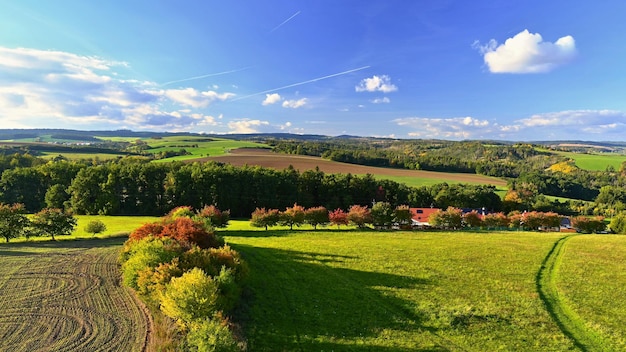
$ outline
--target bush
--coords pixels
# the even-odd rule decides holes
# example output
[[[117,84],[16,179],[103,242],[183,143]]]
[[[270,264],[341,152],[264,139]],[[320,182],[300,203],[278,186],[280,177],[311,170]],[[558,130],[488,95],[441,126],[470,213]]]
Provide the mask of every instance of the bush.
[[[199,211],[196,216],[201,220],[208,226],[220,228],[227,227],[230,219],[230,211],[222,211],[213,205],[209,205],[211,206],[206,206]]]
[[[94,236],[105,231],[106,231],[106,226],[102,221],[98,220],[92,220],[85,225],[84,231],[93,235]]]
[[[352,205],[349,210],[347,216],[347,220],[351,223],[355,225],[359,228],[365,228],[367,224],[372,224],[372,216],[368,206]]]
[[[123,283],[127,286],[137,290],[139,289],[138,282],[139,273],[147,269],[154,269],[160,264],[170,262],[174,258],[180,255],[183,250],[177,242],[171,239],[166,239],[147,237],[139,241],[135,241],[127,244],[124,249],[121,255],[122,267],[121,266]]]
[[[586,233],[598,233],[602,232],[606,230],[606,225],[603,217],[589,218],[584,216],[580,216],[573,219],[572,223],[573,227],[577,229],[579,232]]]
[[[192,322],[212,316],[218,310],[218,284],[200,268],[194,268],[189,271],[184,273],[181,277],[175,277],[167,284],[164,292],[161,296],[161,309],[165,315],[176,320],[181,327],[186,327]]]
[[[186,338],[187,350],[191,351],[214,352],[236,352],[240,350],[234,337],[228,326],[228,322],[218,316],[211,319],[207,318],[191,324]]]
[[[614,217],[613,218],[610,223],[609,226],[612,232],[620,234],[626,234],[626,214],[619,214]]]
[[[151,223],[145,224],[133,231],[129,237],[132,240],[139,240],[148,236],[157,237],[168,237],[174,239],[184,246],[190,248],[194,245],[204,248],[217,248],[223,245],[223,240],[214,233],[216,232],[207,230],[203,223],[199,222],[187,217],[178,217],[174,219],[166,219],[156,223]]]

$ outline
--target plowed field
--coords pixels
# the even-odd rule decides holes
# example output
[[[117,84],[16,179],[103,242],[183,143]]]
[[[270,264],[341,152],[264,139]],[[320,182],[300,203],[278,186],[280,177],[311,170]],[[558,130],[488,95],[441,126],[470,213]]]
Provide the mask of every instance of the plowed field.
[[[128,288],[121,286],[117,258],[123,239],[111,239],[5,244],[0,246],[0,351],[145,351],[149,341],[151,327],[150,317]]]
[[[317,157],[274,153],[266,149],[252,149],[246,148],[233,150],[230,154],[202,159],[200,160],[213,160],[231,164],[236,166],[251,165],[256,165],[269,168],[280,169],[286,168],[290,165],[301,172],[317,168],[326,173],[338,173],[359,175],[370,174],[377,176],[404,177],[412,177],[438,180],[442,182],[461,183],[488,184],[499,186],[506,186],[506,181],[490,177],[474,174],[448,173],[418,170],[411,170],[375,167],[336,162]]]

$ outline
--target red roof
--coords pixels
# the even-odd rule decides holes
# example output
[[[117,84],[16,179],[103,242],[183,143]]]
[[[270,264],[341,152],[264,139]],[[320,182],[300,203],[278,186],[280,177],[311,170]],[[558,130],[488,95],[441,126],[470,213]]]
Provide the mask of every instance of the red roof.
[[[428,223],[428,218],[429,220],[430,215],[440,210],[441,209],[435,208],[410,208],[410,210],[412,214],[412,219],[417,222],[422,223]]]

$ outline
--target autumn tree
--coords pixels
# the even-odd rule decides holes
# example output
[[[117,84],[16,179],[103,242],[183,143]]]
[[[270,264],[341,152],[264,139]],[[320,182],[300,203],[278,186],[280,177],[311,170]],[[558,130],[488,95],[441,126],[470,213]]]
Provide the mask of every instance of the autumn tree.
[[[483,220],[481,214],[480,215],[476,210],[463,214],[462,220],[465,225],[471,228],[477,228],[482,226],[483,224]]]
[[[583,216],[578,216],[573,219],[572,224],[574,228],[583,233],[598,233],[602,232],[606,230],[606,225],[603,217],[599,217],[591,218]]]
[[[449,207],[445,210],[440,210],[433,213],[429,216],[429,224],[433,226],[448,229],[456,229],[461,228],[462,224],[462,211],[453,207]]]
[[[252,213],[251,218],[251,225],[254,227],[264,227],[267,231],[269,227],[277,225],[280,219],[280,213],[278,209],[274,209],[256,208],[254,212]]]
[[[4,204],[0,204],[0,236],[4,237],[7,243],[12,238],[20,237],[26,232],[29,221],[26,215],[26,211],[22,203],[12,205]]]
[[[509,219],[507,217],[504,213],[498,212],[500,213],[494,213],[486,214],[483,219],[483,225],[488,228],[490,228],[507,227],[509,223]]]
[[[343,210],[339,208],[338,208],[333,211],[329,212],[328,217],[329,215],[329,220],[332,224],[337,225],[338,229],[341,225],[348,225],[349,223],[347,216],[348,214]]]
[[[289,226],[292,231],[294,225],[299,227],[304,223],[305,217],[305,209],[301,206],[297,204],[294,204],[293,207],[289,207],[284,211],[279,214],[279,223],[284,226]]]
[[[207,225],[218,228],[222,228],[227,227],[230,219],[230,210],[222,211],[214,205],[207,205],[198,211],[196,216],[207,223]]]
[[[355,225],[359,228],[365,228],[367,224],[372,224],[372,218],[370,210],[367,206],[356,205],[352,205],[349,209],[347,216],[347,220],[351,223]]]
[[[327,209],[322,206],[317,207],[309,208],[305,210],[304,219],[305,223],[312,225],[316,230],[318,225],[324,226],[328,224],[330,220],[329,219],[329,213]]]

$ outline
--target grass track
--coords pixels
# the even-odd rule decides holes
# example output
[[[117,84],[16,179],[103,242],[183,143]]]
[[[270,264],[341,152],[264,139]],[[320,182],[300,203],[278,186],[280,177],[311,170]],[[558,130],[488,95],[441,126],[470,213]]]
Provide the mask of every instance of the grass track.
[[[559,239],[546,257],[542,266],[537,275],[537,288],[541,298],[545,302],[547,309],[553,317],[563,332],[572,339],[577,347],[584,351],[604,351],[606,344],[599,335],[585,327],[585,323],[575,311],[567,304],[558,288],[557,281],[565,247],[567,241],[577,235],[570,235]]]
[[[140,351],[145,350],[149,342],[150,320],[142,306],[128,289],[120,285],[117,258],[123,239],[113,238],[91,240],[4,244],[0,246],[0,350],[5,351]]]

